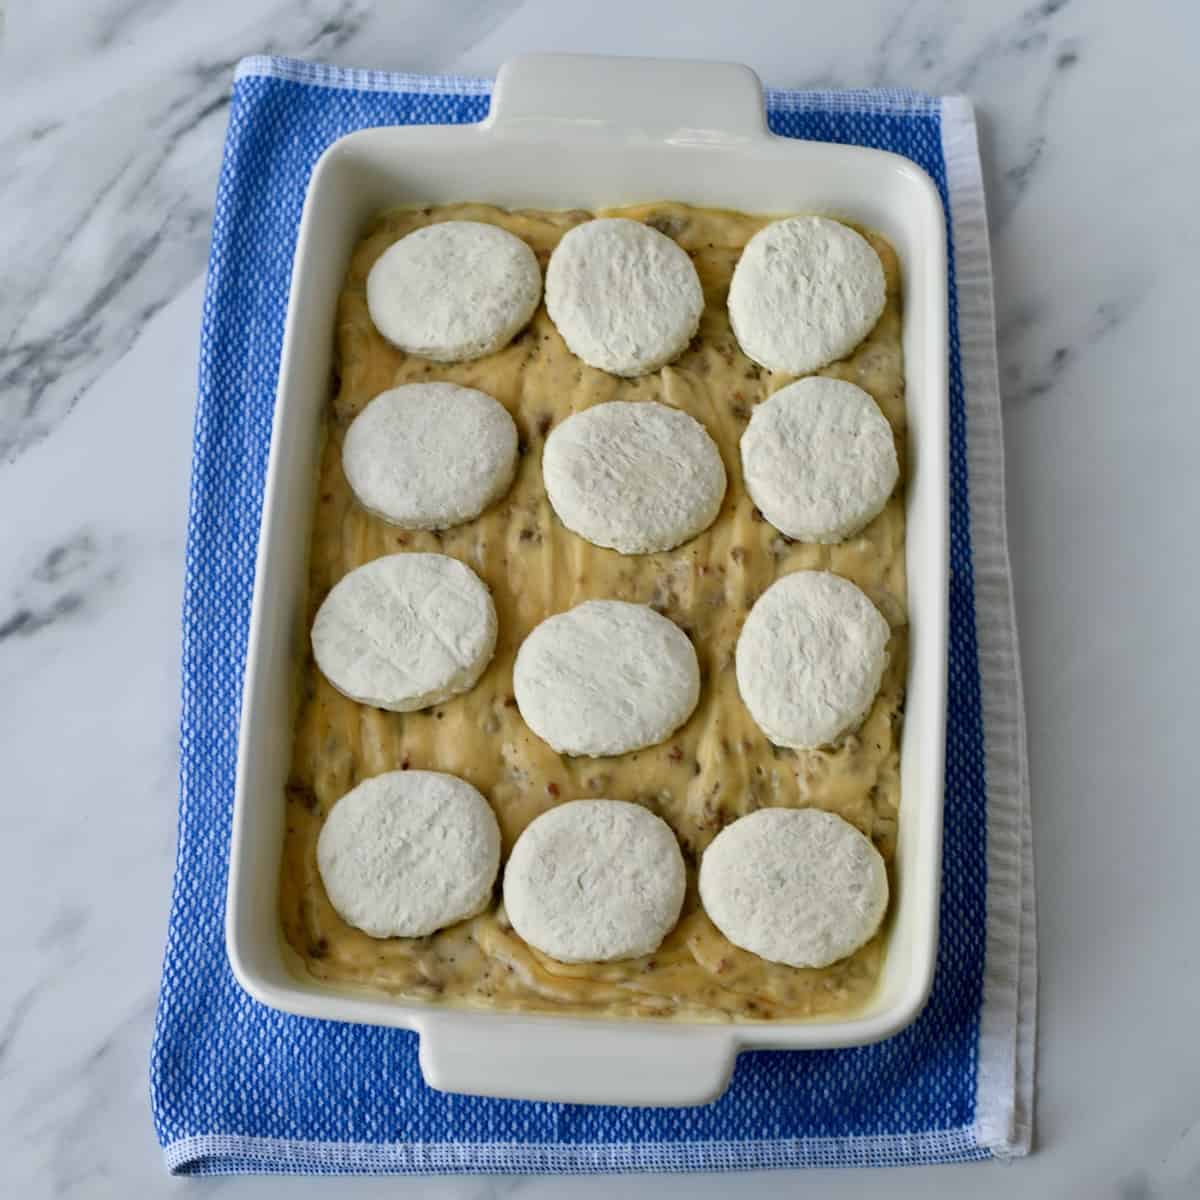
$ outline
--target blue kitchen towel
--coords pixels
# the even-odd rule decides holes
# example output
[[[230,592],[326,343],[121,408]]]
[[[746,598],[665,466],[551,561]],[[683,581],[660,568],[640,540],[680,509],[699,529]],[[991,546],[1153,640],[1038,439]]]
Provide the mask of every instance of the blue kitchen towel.
[[[183,617],[183,690],[178,857],[151,1067],[153,1112],[168,1168],[180,1174],[236,1173],[602,1172],[921,1163],[1025,1153],[1030,1146],[1034,1002],[1034,913],[1022,705],[1004,524],[1003,465],[987,232],[974,119],[967,101],[897,92],[767,92],[770,127],[779,135],[889,149],[914,159],[935,179],[946,207],[951,249],[951,495],[950,680],[940,952],[931,1000],[914,1026],[882,1044],[834,1052],[745,1052],[724,1097],[702,1108],[645,1110],[491,1100],[438,1093],[421,1080],[415,1033],[284,1016],[255,1002],[237,986],[224,953],[223,922],[241,687],[261,504],[295,237],[311,169],[331,141],[367,126],[477,122],[489,110],[489,82],[353,71],[257,57],[238,67],[217,199],[203,321]]]

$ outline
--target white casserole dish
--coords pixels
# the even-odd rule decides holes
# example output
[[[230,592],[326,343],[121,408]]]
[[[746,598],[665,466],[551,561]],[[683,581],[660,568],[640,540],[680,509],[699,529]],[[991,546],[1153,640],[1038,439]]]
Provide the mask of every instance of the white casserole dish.
[[[477,125],[380,128],[349,135],[326,150],[312,174],[296,248],[263,510],[244,686],[226,921],[228,955],[239,983],[259,1002],[303,1016],[403,1027],[420,1034],[420,1064],[429,1085],[454,1092],[583,1103],[683,1105],[707,1102],[722,1093],[741,1049],[811,1049],[862,1044],[892,1035],[916,1018],[930,990],[936,953],[941,854],[947,640],[947,265],[942,205],[931,179],[909,160],[883,152],[779,138],[767,133],[760,81],[749,69],[735,65],[615,58],[532,56],[510,61],[499,72],[488,119]],[[884,233],[900,255],[904,289],[904,345],[909,436],[906,549],[911,637],[901,761],[902,797],[890,939],[880,985],[866,1006],[849,1016],[800,1023],[682,1024],[504,1014],[437,1007],[317,982],[297,967],[280,931],[277,895],[292,728],[291,684],[295,649],[308,635],[303,616],[320,417],[329,395],[335,307],[351,251],[371,216],[391,206],[468,200],[510,207],[594,208],[665,199],[760,213],[816,212],[847,217]]]

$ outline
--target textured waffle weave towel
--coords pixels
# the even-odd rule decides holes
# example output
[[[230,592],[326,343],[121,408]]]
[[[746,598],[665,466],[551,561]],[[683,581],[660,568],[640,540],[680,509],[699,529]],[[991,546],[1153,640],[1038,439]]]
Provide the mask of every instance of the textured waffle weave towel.
[[[404,123],[468,123],[486,116],[488,81],[382,74],[256,57],[238,69],[216,207],[202,338],[183,620],[183,697],[179,850],[151,1072],[156,1129],[172,1172],[598,1172],[934,1162],[1024,1153],[1030,1142],[1034,1006],[1033,886],[1022,708],[1005,533],[1002,448],[987,233],[974,120],[967,101],[897,92],[767,92],[770,127],[779,135],[888,149],[915,159],[936,181],[947,209],[951,251],[951,506],[950,677],[941,940],[932,1000],[913,1027],[880,1045],[830,1052],[743,1053],[727,1093],[712,1105],[692,1109],[642,1110],[501,1101],[441,1094],[425,1087],[418,1067],[416,1036],[406,1031],[327,1023],[282,1015],[251,1000],[234,981],[224,952],[223,917],[241,687],[259,520],[294,243],[311,168],[326,145],[357,128]]]

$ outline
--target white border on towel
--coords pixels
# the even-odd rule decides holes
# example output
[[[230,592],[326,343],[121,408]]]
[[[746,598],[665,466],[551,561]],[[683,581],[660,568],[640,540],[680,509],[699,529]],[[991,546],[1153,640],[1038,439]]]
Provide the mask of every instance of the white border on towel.
[[[966,401],[968,477],[977,639],[983,712],[987,793],[987,927],[977,1080],[975,1132],[980,1145],[1003,1157],[1027,1154],[1031,1148],[1035,1039],[1036,943],[1032,835],[1022,687],[1006,525],[1004,453],[987,217],[974,113],[968,98],[956,95],[942,100],[942,140],[951,210],[959,340]]]
[[[278,78],[312,85],[356,90],[404,93],[444,93],[478,95],[489,94],[494,86],[492,79],[455,75],[428,75],[349,68],[284,57],[259,55],[243,58],[235,68],[234,81],[249,77]],[[849,90],[833,92],[806,92],[787,89],[764,89],[766,106],[780,110],[796,109],[881,114],[938,114],[938,97],[900,88]]]
[[[308,1141],[247,1136],[206,1135],[178,1140],[165,1148],[166,1163],[172,1173],[193,1175],[255,1173],[292,1174],[586,1174],[642,1171],[675,1172],[776,1169],[811,1167],[873,1167],[972,1161],[990,1157],[977,1143],[970,1128],[916,1134],[734,1141],[657,1141],[642,1143],[521,1143],[517,1142],[385,1143]]]
[[[790,111],[845,113],[876,115],[939,115],[940,98],[904,88],[848,89],[833,91],[812,91],[766,88],[764,92],[766,106],[770,109]]]
[[[362,91],[408,93],[448,93],[456,95],[487,95],[492,91],[493,81],[487,78],[453,75],[424,75],[349,68],[283,57],[261,55],[242,58],[235,68],[234,82],[249,77],[277,78],[311,85]]]
[[[1031,1143],[1035,1029],[1036,967],[1032,849],[1023,708],[1005,521],[1002,434],[987,223],[973,111],[966,97],[935,98],[904,91],[803,94],[767,90],[770,106],[904,114],[941,112],[957,286],[957,312],[966,403],[971,522],[988,793],[988,873],[986,957],[974,1125],[965,1128],[916,1134],[738,1141],[619,1143],[376,1143],[305,1141],[234,1134],[185,1137],[163,1147],[171,1173],[399,1174],[739,1170],[815,1166],[875,1166],[962,1161],[1027,1154]],[[376,91],[483,95],[491,92],[491,80],[456,76],[427,76],[352,69],[258,55],[239,62],[234,78],[273,77],[324,87]]]

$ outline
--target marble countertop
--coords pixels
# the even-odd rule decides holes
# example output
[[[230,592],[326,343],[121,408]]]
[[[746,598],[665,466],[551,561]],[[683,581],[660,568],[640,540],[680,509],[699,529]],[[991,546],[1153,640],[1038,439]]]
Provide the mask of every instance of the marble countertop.
[[[147,1062],[174,854],[180,604],[197,340],[212,205],[234,62],[247,53],[276,52],[367,67],[490,74],[510,54],[537,49],[741,59],[776,86],[898,85],[972,95],[980,110],[994,249],[1008,457],[1009,519],[1024,659],[1039,871],[1041,990],[1037,1151],[1024,1162],[892,1171],[605,1179],[361,1180],[336,1184],[336,1195],[445,1198],[595,1196],[951,1195],[1147,1199],[1200,1196],[1200,1060],[1194,1022],[1200,975],[1195,929],[1200,829],[1188,704],[1200,672],[1195,613],[1200,574],[1194,335],[1200,248],[1194,209],[1200,174],[1199,9],[1184,5],[1018,0],[968,6],[945,0],[872,0],[859,4],[562,2],[506,0],[371,4],[358,0],[48,1],[9,12],[0,81],[0,641],[0,749],[5,767],[3,972],[0,979],[0,1171],[11,1196],[146,1197],[174,1194],[303,1198],[335,1190],[326,1180],[171,1180],[165,1175],[147,1111]]]

